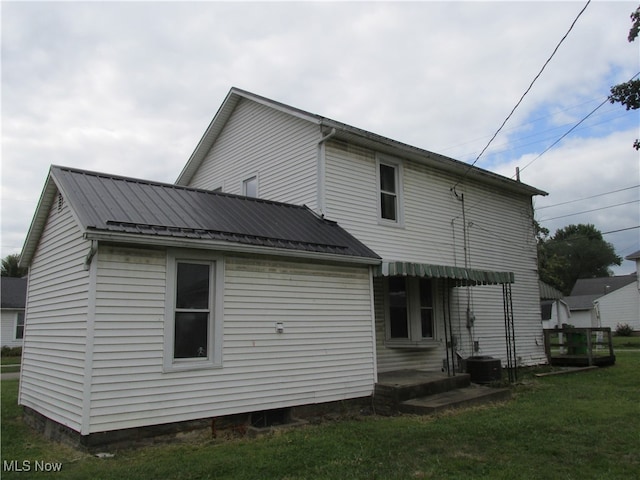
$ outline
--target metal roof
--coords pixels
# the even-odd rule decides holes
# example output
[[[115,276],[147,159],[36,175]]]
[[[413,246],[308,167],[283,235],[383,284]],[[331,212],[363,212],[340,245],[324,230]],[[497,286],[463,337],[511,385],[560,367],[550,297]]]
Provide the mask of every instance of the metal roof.
[[[50,175],[66,201],[71,207],[88,238],[93,234],[103,233],[136,237],[166,239],[182,239],[195,240],[199,243],[221,242],[246,245],[359,258],[377,261],[380,257],[336,223],[320,217],[307,207],[191,188],[57,166],[52,166]]]
[[[539,280],[539,284],[540,296],[541,299],[552,299],[552,300],[565,298],[562,292],[544,282]]]

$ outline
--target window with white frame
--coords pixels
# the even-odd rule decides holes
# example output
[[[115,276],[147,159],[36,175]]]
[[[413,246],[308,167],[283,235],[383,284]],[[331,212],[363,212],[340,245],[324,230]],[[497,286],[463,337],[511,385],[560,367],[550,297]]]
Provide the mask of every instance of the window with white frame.
[[[17,312],[16,320],[15,337],[16,340],[23,339],[24,335],[24,322],[25,316],[24,312]]]
[[[165,309],[165,370],[212,367],[221,364],[221,333],[221,297],[216,284],[221,283],[221,261],[201,254],[185,255],[170,253],[168,257],[167,280],[167,291]]]
[[[243,185],[242,187],[243,191],[243,195],[256,198],[258,197],[258,180],[257,176],[253,176],[248,178],[243,181]]]
[[[406,344],[414,345],[431,341],[435,338],[434,293],[434,285],[430,279],[398,276],[388,278],[386,282],[386,319],[387,343],[401,345]]]
[[[382,222],[400,225],[402,222],[402,190],[401,179],[402,175],[400,163],[387,160],[383,158],[377,162],[378,169],[377,173],[379,194],[379,217]]]

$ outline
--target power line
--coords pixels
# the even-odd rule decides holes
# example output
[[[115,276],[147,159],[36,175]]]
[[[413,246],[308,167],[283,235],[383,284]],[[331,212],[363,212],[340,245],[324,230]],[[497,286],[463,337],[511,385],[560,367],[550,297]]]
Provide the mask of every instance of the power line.
[[[575,18],[568,30],[554,49],[551,55],[543,65],[541,69],[531,82],[529,86],[500,126],[493,135],[487,144],[478,155],[474,161],[470,165],[460,179],[452,188],[453,190],[464,179],[470,170],[477,162],[500,132],[522,102],[533,86],[534,84],[541,75],[564,41],[575,25],[577,21],[589,5],[592,0],[588,0],[585,5]]]
[[[587,100],[580,103],[571,105],[565,108],[560,109],[551,114],[545,115],[525,122],[509,128],[503,129],[503,131],[507,132],[522,128],[554,117],[561,113],[570,111],[589,103],[596,101],[600,101],[601,97],[600,97]],[[480,141],[489,137],[491,135],[484,135],[479,137],[434,150],[443,153],[449,150]],[[551,131],[559,129],[569,124],[562,124],[541,132]],[[540,133],[536,133],[523,138],[529,138],[534,137]],[[455,157],[462,159],[466,154],[464,155],[458,155]]]
[[[562,218],[568,217],[581,214],[593,212],[611,208],[640,202],[640,200],[634,200],[617,204],[598,208],[574,213],[570,214],[547,218],[539,220],[539,222],[547,221]]]
[[[521,172],[528,167],[537,160],[548,151],[556,145],[586,120],[594,113],[604,105],[610,102],[608,96],[604,101],[595,108],[584,117],[558,139],[523,167],[518,170]],[[629,82],[633,80],[640,75],[640,72],[637,72],[629,81]],[[515,175],[511,177],[513,179]]]
[[[606,232],[601,232],[602,235],[610,234],[625,231],[636,229],[640,228],[640,224],[636,226],[630,227],[614,230]]]
[[[600,108],[609,101],[607,97],[600,105],[599,105],[572,127],[559,138],[523,167],[518,170],[521,172],[528,167],[537,160],[548,151],[556,145],[574,130]]]
[[[540,207],[536,207],[536,211],[568,204],[586,200],[595,198],[607,195],[624,191],[640,187],[640,184],[620,189],[602,193],[578,199],[576,199],[559,203]]]
[[[586,235],[571,236],[567,238],[561,239],[550,238],[545,240],[544,242],[564,243],[574,241],[580,239],[586,239],[593,238],[593,235],[588,234]],[[640,225],[629,227],[603,232],[599,232],[601,236],[620,232],[627,231],[640,228]]]

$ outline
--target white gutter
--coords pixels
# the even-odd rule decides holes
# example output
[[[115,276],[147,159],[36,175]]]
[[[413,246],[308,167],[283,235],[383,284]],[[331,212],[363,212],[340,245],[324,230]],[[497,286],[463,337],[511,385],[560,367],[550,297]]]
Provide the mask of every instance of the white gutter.
[[[105,232],[85,232],[83,236],[85,239],[115,243],[121,243],[150,246],[181,248],[192,248],[224,252],[268,255],[292,258],[302,258],[320,261],[328,261],[342,263],[370,265],[379,265],[383,261],[378,258],[362,257],[319,252],[314,252],[256,245],[249,245],[232,242],[159,236],[153,236],[123,233]]]

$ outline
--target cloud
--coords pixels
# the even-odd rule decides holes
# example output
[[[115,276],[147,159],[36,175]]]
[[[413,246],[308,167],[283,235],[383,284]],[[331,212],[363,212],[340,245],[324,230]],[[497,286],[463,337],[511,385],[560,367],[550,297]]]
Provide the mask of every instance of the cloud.
[[[465,161],[472,161],[507,115],[584,4],[576,2],[392,2],[296,3],[68,2],[51,3],[11,2],[2,5],[2,256],[20,250],[50,163],[173,182],[232,85],[312,112]],[[508,125],[479,162],[480,167],[507,173],[541,152],[571,124],[604,99],[611,85],[626,80],[638,70],[637,46],[626,41],[633,3],[594,2],[590,5]],[[637,134],[638,117],[612,105],[577,132],[579,140],[563,142],[523,172],[524,180],[550,192],[550,203],[627,183],[633,171],[630,144]],[[613,157],[605,175],[600,173],[604,159]]]

